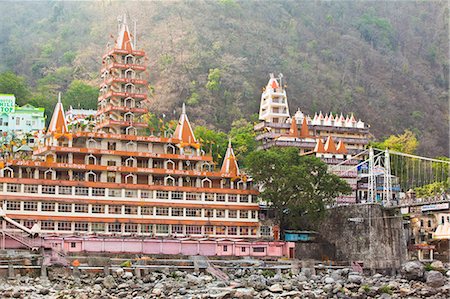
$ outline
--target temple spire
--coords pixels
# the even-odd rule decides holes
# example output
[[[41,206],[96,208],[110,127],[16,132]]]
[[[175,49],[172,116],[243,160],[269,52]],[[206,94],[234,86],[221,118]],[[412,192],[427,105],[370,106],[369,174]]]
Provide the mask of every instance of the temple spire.
[[[197,141],[193,132],[191,125],[187,116],[186,111],[185,105],[183,102],[182,108],[182,112],[179,119],[178,123],[173,136],[181,141],[182,143],[191,145],[196,144],[197,144]]]
[[[294,116],[291,121],[291,127],[290,125],[289,135],[293,137],[299,137],[299,135],[296,119]]]
[[[330,153],[336,153],[336,146],[333,140],[332,136],[328,136],[327,140],[325,144],[325,152]]]
[[[61,101],[61,93],[59,93],[58,96],[58,100],[53,113],[47,132],[51,133],[64,134],[68,133],[67,123],[65,117],[65,115],[62,102]]]
[[[338,144],[336,152],[340,154],[347,154],[347,150],[345,146],[345,145],[341,139]]]
[[[238,177],[240,174],[240,172],[236,157],[235,157],[231,142],[231,137],[229,140],[227,151],[222,165],[221,172],[225,174],[229,175],[232,177]]]
[[[314,152],[319,153],[324,153],[325,151],[324,145],[321,139],[319,138],[318,137],[316,145],[314,149]]]
[[[310,137],[309,130],[309,128],[307,122],[306,115],[303,119],[301,128],[300,133],[300,137],[304,138],[309,137]]]

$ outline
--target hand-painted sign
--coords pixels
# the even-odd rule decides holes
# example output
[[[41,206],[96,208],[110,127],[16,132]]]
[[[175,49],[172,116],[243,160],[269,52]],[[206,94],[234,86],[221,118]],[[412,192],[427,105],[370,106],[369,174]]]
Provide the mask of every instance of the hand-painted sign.
[[[14,95],[10,94],[0,94],[0,113],[11,113],[15,111],[15,99]]]

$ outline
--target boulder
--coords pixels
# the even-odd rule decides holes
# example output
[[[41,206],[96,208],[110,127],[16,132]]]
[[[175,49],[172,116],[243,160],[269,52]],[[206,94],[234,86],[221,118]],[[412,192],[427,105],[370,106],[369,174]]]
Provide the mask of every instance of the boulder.
[[[102,283],[105,288],[110,289],[114,287],[115,285],[115,281],[113,277],[114,276],[109,275],[107,276],[103,279]]]
[[[281,293],[283,291],[283,287],[279,284],[275,284],[269,287],[269,291],[273,292],[274,293]]]
[[[363,277],[360,275],[354,274],[350,274],[347,279],[349,283],[358,284],[358,285],[362,283]]]
[[[332,284],[336,281],[331,277],[325,277],[324,282],[326,284]]]
[[[266,289],[267,287],[267,280],[264,276],[255,274],[250,276],[245,280],[244,281],[244,285],[247,287],[251,287],[258,291],[261,291]]]
[[[443,263],[441,261],[437,260],[431,263],[431,268],[432,266],[433,270],[440,271],[444,271],[445,268]]]
[[[402,275],[407,279],[410,280],[420,280],[423,278],[425,269],[424,270],[424,266],[421,262],[417,261],[409,261],[402,265],[401,270]]]
[[[237,288],[234,293],[234,298],[245,299],[251,299],[255,297],[255,290],[252,288]]]
[[[428,286],[435,288],[437,288],[445,285],[447,280],[441,272],[432,270],[426,273],[425,278],[426,276],[426,282]]]

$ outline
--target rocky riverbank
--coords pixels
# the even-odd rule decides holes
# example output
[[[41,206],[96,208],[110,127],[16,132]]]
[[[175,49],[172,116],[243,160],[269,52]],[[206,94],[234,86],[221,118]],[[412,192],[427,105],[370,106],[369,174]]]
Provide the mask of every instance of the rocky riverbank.
[[[14,279],[2,280],[0,284],[0,298],[77,298],[81,299],[132,298],[138,299],[149,298],[380,298],[384,299],[393,298],[450,298],[450,269],[439,262],[426,266],[418,262],[409,262],[403,265],[401,274],[394,276],[386,276],[379,274],[369,276],[354,272],[347,268],[336,270],[327,270],[316,274],[313,269],[303,268],[298,274],[288,273],[276,273],[271,270],[261,270],[237,268],[226,272],[230,279],[226,282],[221,281],[206,273],[193,273],[182,271],[171,271],[167,270],[152,272],[142,277],[136,277],[133,273],[118,269],[110,275],[82,273],[80,276],[68,275],[64,269],[50,269],[48,279],[32,278],[25,276],[18,276]]]

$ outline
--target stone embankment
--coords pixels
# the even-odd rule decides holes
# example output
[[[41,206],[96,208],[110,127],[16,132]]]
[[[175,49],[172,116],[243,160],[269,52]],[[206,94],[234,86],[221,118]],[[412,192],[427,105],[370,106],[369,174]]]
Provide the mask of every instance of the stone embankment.
[[[100,273],[82,273],[78,275],[70,275],[62,268],[49,269],[48,278],[43,279],[24,276],[18,276],[0,281],[0,298],[75,298],[84,299],[133,298],[137,299],[150,298],[379,298],[383,299],[394,298],[450,298],[450,274],[449,267],[437,262],[431,265],[424,265],[416,261],[405,263],[402,267],[401,274],[394,276],[385,276],[380,274],[370,275],[364,275],[347,268],[317,272],[312,268],[304,268],[296,274],[290,273],[276,273],[271,270],[243,269],[236,266],[235,270],[226,270],[229,277],[229,281],[220,281],[208,274],[165,270],[152,272],[137,278],[133,273],[118,269],[107,275]]]

